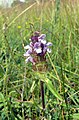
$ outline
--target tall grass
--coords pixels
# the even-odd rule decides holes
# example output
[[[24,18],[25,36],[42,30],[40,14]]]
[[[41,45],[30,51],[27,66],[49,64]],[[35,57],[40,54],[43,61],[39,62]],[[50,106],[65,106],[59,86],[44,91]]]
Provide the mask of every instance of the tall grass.
[[[3,120],[26,120],[24,119],[33,120],[43,120],[41,119],[50,120],[78,120],[79,118],[79,62],[79,26],[78,24],[79,20],[79,3],[74,2],[73,1],[71,5],[68,1],[61,2],[60,0],[56,0],[56,2],[51,1],[43,2],[44,3],[38,2],[26,4],[22,9],[19,5],[13,8],[12,8],[1,10],[0,17],[0,119]],[[48,71],[43,74],[37,73],[34,72],[30,63],[26,64],[23,55],[25,51],[24,50],[24,46],[29,43],[29,39],[32,34],[35,31],[41,31],[41,33],[45,33],[46,35],[47,41],[49,41],[53,43],[52,49],[52,53],[51,54],[47,54],[48,66]],[[45,113],[43,113],[41,102],[40,91],[40,80],[38,79],[42,79],[44,83],[45,99]]]

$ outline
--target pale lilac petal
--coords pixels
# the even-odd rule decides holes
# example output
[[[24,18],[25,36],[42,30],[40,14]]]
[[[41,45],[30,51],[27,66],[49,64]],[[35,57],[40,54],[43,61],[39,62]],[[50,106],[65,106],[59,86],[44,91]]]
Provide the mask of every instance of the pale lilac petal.
[[[37,42],[34,44],[34,48],[38,48],[41,47],[41,43],[39,42]]]
[[[25,49],[30,49],[30,46],[28,45],[23,48]]]
[[[47,36],[45,34],[41,34],[38,38],[39,41],[39,39],[43,39]]]
[[[27,50],[27,52],[23,55],[26,57],[30,56],[31,52],[32,54],[32,49],[31,49]]]
[[[26,57],[30,56],[31,55],[26,52],[24,55]]]
[[[49,53],[51,53],[51,49],[48,48],[47,51]]]
[[[34,49],[37,54],[41,53],[42,52],[41,48],[37,48],[39,49]]]
[[[27,64],[27,62],[33,62],[31,63],[35,64],[34,59],[30,56],[25,60]]]
[[[48,48],[46,47],[44,47],[43,51],[44,55],[46,53]]]
[[[40,42],[44,44],[46,44],[46,40],[41,40]]]
[[[29,62],[29,56],[25,61],[26,63]]]
[[[31,41],[30,43],[30,48],[34,47],[33,46],[33,43]]]
[[[31,39],[28,40],[31,41]]]
[[[45,45],[50,46],[52,46],[52,44],[53,43],[49,42]]]

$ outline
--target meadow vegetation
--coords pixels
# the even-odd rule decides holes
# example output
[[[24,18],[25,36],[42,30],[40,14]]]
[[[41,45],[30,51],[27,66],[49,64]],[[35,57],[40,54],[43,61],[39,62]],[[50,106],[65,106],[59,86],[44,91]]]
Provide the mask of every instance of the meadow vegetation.
[[[34,2],[29,2],[23,6],[19,5],[15,6],[11,8],[1,8],[0,11],[0,120],[79,120],[79,2],[74,0],[69,1],[67,0],[62,1],[58,0],[54,1],[52,0],[45,1],[47,2],[42,1],[42,3],[38,1]],[[47,61],[48,70],[42,73],[33,70],[33,67],[31,63],[25,63],[25,59],[23,55],[25,53],[24,46],[29,45],[29,40],[34,31],[39,31],[44,34],[46,34],[46,40],[53,43],[52,48],[51,46],[52,52],[46,55]],[[40,80],[44,81],[44,90],[45,110],[42,109],[42,103],[40,85]]]

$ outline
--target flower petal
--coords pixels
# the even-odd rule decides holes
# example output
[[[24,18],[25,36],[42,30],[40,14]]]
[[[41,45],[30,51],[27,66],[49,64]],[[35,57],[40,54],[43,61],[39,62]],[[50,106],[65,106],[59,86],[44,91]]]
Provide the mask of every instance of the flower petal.
[[[46,47],[44,47],[43,50],[43,54],[45,54],[46,53],[48,48]]]
[[[48,48],[47,51],[49,53],[51,53],[51,49]]]
[[[52,46],[52,44],[53,43],[49,42],[45,45],[50,46]]]
[[[41,40],[40,42],[44,44],[46,44],[46,40]]]
[[[41,47],[41,43],[39,42],[37,42],[34,44],[34,48],[38,48]]]
[[[32,42],[34,43],[38,41],[38,37],[36,36],[32,36],[31,39]]]
[[[38,38],[39,41],[39,39],[43,39],[47,36],[45,34],[41,34]]]
[[[35,48],[35,52],[38,54],[42,52],[41,47],[40,47],[36,49]]]
[[[32,52],[32,48],[31,48],[28,50],[27,51],[24,55],[26,57],[30,56],[30,55]]]
[[[33,46],[33,43],[31,41],[30,43],[30,48],[34,47]]]
[[[28,45],[23,48],[25,49],[30,49],[30,46]]]
[[[30,56],[31,55],[26,52],[24,55],[26,57]]]
[[[34,59],[30,56],[25,60],[27,64],[27,62],[33,62],[31,63],[35,64]]]

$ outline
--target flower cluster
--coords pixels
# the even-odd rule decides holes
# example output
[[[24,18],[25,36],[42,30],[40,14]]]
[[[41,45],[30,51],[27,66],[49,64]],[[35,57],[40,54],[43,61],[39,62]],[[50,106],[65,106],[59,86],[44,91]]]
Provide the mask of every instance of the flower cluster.
[[[32,34],[30,41],[31,41],[29,45],[28,45],[23,48],[27,50],[25,54],[24,55],[26,58],[26,63],[30,61],[31,62],[34,64],[38,62],[38,58],[41,60],[39,61],[44,60],[45,60],[45,56],[46,52],[50,53],[51,51],[52,50],[48,47],[53,45],[51,44],[53,43],[49,42],[47,43],[45,39],[46,37],[46,35],[45,34],[41,34],[40,36],[40,33],[36,31],[34,34],[33,36]]]

